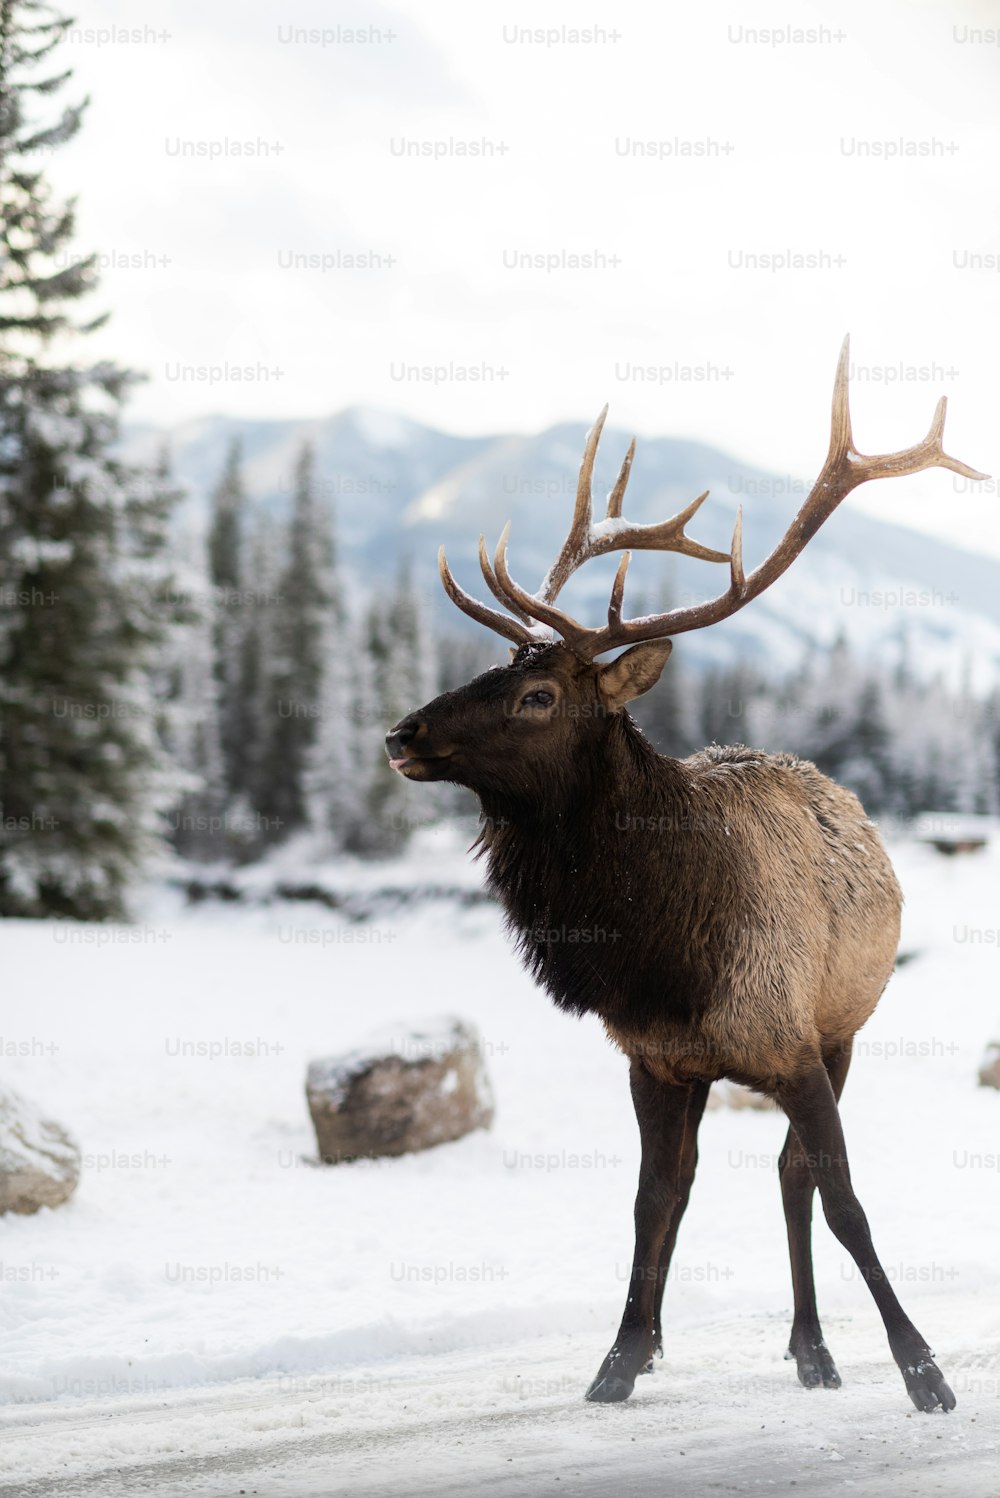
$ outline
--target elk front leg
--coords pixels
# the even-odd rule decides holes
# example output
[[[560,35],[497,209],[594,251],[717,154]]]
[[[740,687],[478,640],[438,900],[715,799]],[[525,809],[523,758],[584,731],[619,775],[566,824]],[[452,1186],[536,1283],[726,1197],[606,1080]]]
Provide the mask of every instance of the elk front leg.
[[[625,1308],[616,1340],[587,1392],[587,1399],[599,1402],[619,1402],[631,1395],[636,1377],[650,1359],[654,1345],[654,1314],[661,1298],[661,1255],[668,1233],[687,1194],[684,1185],[685,1160],[691,1160],[687,1132],[695,1133],[705,1097],[701,1096],[700,1107],[693,1106],[695,1086],[668,1086],[655,1080],[639,1059],[632,1059],[630,1074],[631,1091],[640,1133],[642,1153],[638,1189],[635,1204],[635,1250]]]
[[[866,1215],[852,1187],[838,1107],[827,1071],[820,1061],[797,1081],[782,1084],[776,1093],[806,1153],[829,1226],[854,1259],[882,1316],[891,1350],[903,1376],[908,1393],[917,1409],[927,1413],[939,1406],[946,1411],[955,1407],[955,1396],[936,1365],[926,1341],[905,1314],[876,1255]]]
[[[662,1315],[662,1301],[680,1223],[687,1206],[698,1160],[697,1133],[709,1093],[709,1083],[697,1083],[694,1087],[689,1105],[680,1166],[680,1195],[668,1227],[660,1253],[653,1309],[653,1338],[652,1355],[640,1373],[654,1372],[654,1358],[663,1356]]]
[[[812,1202],[815,1186],[807,1155],[791,1126],[779,1159],[779,1177],[788,1239],[794,1302],[794,1314],[787,1356],[796,1360],[799,1381],[806,1387],[839,1388],[841,1379],[823,1336],[817,1311],[811,1246]],[[851,1047],[849,1043],[824,1060],[834,1095],[839,1103],[851,1058]]]

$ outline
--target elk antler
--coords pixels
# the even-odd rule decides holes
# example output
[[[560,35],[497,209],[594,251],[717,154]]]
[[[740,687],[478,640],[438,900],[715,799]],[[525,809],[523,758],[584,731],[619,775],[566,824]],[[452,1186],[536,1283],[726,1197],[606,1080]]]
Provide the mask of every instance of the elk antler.
[[[597,447],[607,412],[606,405],[587,436],[579,477],[574,515],[567,539],[537,594],[529,594],[511,578],[506,556],[509,522],[503,531],[491,566],[482,537],[479,550],[481,569],[492,595],[517,617],[512,618],[474,600],[456,585],[441,549],[438,566],[448,594],[463,611],[520,644],[546,638],[539,625],[555,630],[576,653],[588,660],[617,646],[671,636],[713,624],[738,611],[780,577],[848,492],[869,480],[914,474],[936,465],[977,481],[988,477],[944,453],[942,443],[947,400],[940,398],[927,436],[915,446],[892,454],[864,456],[854,446],[848,400],[849,337],[844,340],[835,377],[829,450],[821,473],[782,540],[753,572],[745,576],[742,561],[742,507],[738,510],[729,554],[717,552],[686,536],[683,529],[707,497],[707,490],[671,519],[652,525],[634,525],[620,515],[635,448],[633,439],[608,498],[605,520],[592,521],[591,478]],[[713,600],[633,619],[622,619],[624,585],[631,554],[626,548],[672,551],[710,561],[729,562],[730,582],[727,591]],[[553,603],[567,580],[586,560],[616,550],[624,551],[613,585],[606,626],[592,629],[580,624]]]

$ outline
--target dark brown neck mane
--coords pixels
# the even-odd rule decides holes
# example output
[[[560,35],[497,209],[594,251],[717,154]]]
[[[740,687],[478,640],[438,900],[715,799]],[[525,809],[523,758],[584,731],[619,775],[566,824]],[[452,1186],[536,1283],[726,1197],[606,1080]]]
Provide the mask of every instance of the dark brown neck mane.
[[[713,869],[719,868],[718,839],[724,833],[717,820],[696,815],[689,771],[681,762],[655,752],[628,714],[620,713],[609,722],[598,743],[530,802],[483,795],[479,851],[486,853],[489,885],[501,902],[525,964],[560,1007],[578,1013],[589,1012],[630,1027],[667,1014],[681,1021],[696,1016],[713,986],[726,943],[709,953],[694,934],[708,925]]]

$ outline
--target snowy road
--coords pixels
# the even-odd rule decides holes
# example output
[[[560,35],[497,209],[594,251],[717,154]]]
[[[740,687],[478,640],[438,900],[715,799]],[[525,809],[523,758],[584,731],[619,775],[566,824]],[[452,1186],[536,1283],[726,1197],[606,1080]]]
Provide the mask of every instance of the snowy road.
[[[351,1493],[356,1498],[463,1498],[485,1484],[499,1498],[550,1493],[615,1498],[670,1492],[722,1495],[807,1488],[811,1494],[917,1494],[993,1498],[1000,1492],[1000,1341],[996,1326],[977,1348],[938,1345],[960,1402],[954,1414],[922,1416],[911,1410],[874,1315],[829,1319],[828,1339],[838,1353],[845,1382],[842,1390],[806,1392],[781,1357],[783,1317],[748,1317],[687,1329],[673,1338],[672,1355],[623,1407],[590,1407],[581,1397],[589,1367],[601,1350],[584,1339],[546,1337],[497,1350],[352,1368],[349,1374],[275,1379],[180,1395],[169,1400],[130,1399],[2,1412],[3,1467],[34,1475],[0,1485],[1,1498],[189,1498],[221,1498],[242,1493],[292,1498]],[[975,1320],[975,1307],[932,1296],[920,1305],[928,1324]]]

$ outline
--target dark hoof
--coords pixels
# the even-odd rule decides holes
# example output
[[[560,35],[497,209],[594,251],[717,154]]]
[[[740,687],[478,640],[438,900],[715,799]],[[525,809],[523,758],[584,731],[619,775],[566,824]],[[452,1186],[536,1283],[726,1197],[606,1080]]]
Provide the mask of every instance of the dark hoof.
[[[841,1379],[833,1359],[824,1342],[821,1340],[817,1342],[805,1342],[790,1347],[786,1356],[796,1360],[799,1381],[805,1388],[814,1388],[823,1387],[832,1389],[841,1387]]]
[[[593,1402],[610,1403],[621,1402],[627,1399],[633,1391],[634,1383],[614,1374],[599,1375],[587,1391],[586,1400]]]
[[[602,1363],[586,1394],[586,1398],[591,1402],[612,1403],[624,1401],[632,1394],[637,1375],[651,1363],[654,1349],[650,1347],[652,1340],[650,1332],[622,1332]]]
[[[946,1412],[954,1408],[958,1401],[928,1351],[914,1364],[902,1364],[901,1368],[908,1393],[918,1411],[929,1413],[939,1407]]]

